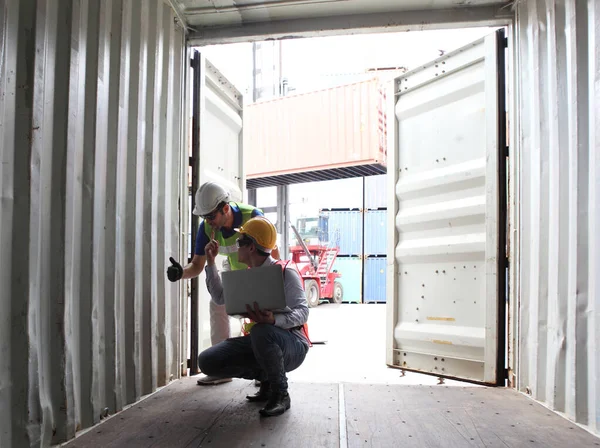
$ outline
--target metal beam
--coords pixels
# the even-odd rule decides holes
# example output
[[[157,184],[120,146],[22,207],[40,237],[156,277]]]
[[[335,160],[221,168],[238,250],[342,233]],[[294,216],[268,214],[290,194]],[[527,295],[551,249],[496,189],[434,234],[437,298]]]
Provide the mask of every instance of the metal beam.
[[[511,23],[514,18],[513,12],[506,6],[483,6],[433,10],[400,11],[383,13],[357,14],[333,17],[324,17],[295,19],[267,22],[258,22],[239,25],[198,29],[189,34],[188,41],[191,46],[198,46],[241,42],[308,37],[320,37],[338,35],[376,33],[474,27],[479,26],[503,26]],[[193,15],[189,15],[188,20],[193,23]]]
[[[248,189],[248,204],[256,207],[257,203],[257,190],[254,188],[250,188],[252,189]]]
[[[190,164],[192,168],[192,179],[191,210],[193,210],[195,203],[195,194],[200,184],[200,119],[202,87],[202,81],[205,77],[203,59],[198,51],[193,51],[193,58],[191,62],[193,71],[192,114],[192,154]],[[191,375],[195,375],[199,373],[198,362],[200,330],[198,309],[199,295],[199,278],[195,277],[190,280],[191,285],[190,308],[190,360],[188,366]],[[192,251],[195,249],[195,240],[200,224],[200,220],[197,215],[191,214],[191,231],[190,235]]]
[[[281,239],[280,255],[282,259],[288,259],[288,228],[289,210],[288,187],[287,185],[277,186],[277,223],[278,231],[281,235]]]
[[[176,20],[186,33],[189,31],[188,24],[182,11],[178,3],[177,3],[172,0],[168,0],[169,5],[173,11],[177,19]]]

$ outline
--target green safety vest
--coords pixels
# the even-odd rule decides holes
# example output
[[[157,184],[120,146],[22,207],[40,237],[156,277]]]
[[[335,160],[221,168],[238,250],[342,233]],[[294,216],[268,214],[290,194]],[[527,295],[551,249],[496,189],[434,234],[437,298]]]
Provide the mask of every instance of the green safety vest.
[[[235,270],[248,269],[247,265],[238,261],[238,249],[236,244],[236,240],[241,235],[236,231],[230,238],[224,238],[221,231],[216,231],[214,239],[219,243],[219,254],[226,256],[228,260],[231,270]],[[242,225],[244,225],[251,217],[253,211],[258,208],[253,206],[239,203],[233,203],[238,207],[242,214]],[[204,224],[205,233],[210,241],[212,231],[212,227],[205,219]]]

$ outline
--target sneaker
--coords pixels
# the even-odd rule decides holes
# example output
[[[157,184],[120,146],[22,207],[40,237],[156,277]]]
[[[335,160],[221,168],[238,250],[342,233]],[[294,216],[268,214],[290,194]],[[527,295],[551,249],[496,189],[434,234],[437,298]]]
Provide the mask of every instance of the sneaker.
[[[225,378],[209,376],[208,375],[204,377],[197,380],[197,384],[200,385],[216,385],[224,383],[231,382],[233,378]]]

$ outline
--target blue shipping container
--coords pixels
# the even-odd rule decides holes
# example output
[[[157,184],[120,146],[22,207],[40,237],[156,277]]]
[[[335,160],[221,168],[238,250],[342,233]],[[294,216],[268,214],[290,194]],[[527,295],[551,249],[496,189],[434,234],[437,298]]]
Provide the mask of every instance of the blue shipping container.
[[[387,223],[388,217],[387,210],[368,210],[365,212],[364,253],[367,256],[375,256],[373,255],[383,256],[387,255]]]
[[[363,255],[362,233],[363,227],[362,216],[362,212],[357,210],[340,210],[323,212],[328,216],[328,235],[329,241],[339,241],[340,255]]]
[[[379,175],[365,177],[364,203],[365,209],[371,209],[386,208],[388,199],[387,194],[387,174]]]
[[[376,258],[366,258],[364,261],[364,303],[375,302],[386,302],[386,276],[387,274],[386,257],[380,257]]]
[[[336,280],[342,285],[343,291],[342,302],[354,302],[359,303],[361,302],[362,272],[362,259],[355,257],[347,257],[345,258],[336,258],[333,269],[340,273],[341,277]]]

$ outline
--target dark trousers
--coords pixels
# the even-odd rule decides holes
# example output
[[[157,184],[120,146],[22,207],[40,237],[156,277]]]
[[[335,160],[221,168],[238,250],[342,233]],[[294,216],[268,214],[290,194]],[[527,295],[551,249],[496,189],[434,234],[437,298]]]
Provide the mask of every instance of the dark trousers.
[[[272,390],[281,391],[287,391],[288,386],[286,373],[294,370],[300,366],[304,360],[309,346],[294,332],[267,324],[255,324],[250,331],[250,335],[228,339],[203,351],[198,357],[198,366],[204,374],[217,377],[255,379],[270,382]]]

